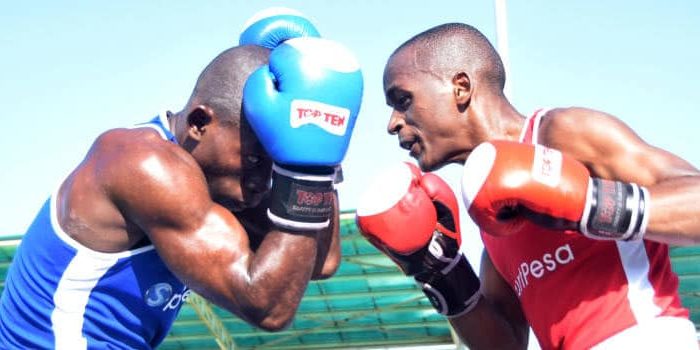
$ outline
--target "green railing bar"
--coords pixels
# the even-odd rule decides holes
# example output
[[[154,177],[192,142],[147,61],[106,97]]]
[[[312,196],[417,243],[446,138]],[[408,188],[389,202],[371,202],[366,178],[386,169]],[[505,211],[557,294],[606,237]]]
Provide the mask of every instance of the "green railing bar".
[[[346,274],[337,275],[332,278],[326,280],[316,281],[312,283],[323,285],[328,284],[333,284],[352,281],[359,280],[386,279],[407,279],[408,277],[404,276],[398,272],[383,272],[359,274]]]
[[[296,350],[319,349],[357,349],[365,347],[378,348],[390,346],[405,345],[420,345],[424,346],[431,345],[438,345],[453,344],[451,337],[448,335],[446,336],[442,336],[426,337],[423,339],[407,338],[409,339],[382,340],[360,341],[351,341],[328,343],[302,344],[294,345],[275,345],[274,350]],[[251,348],[252,349],[264,349],[268,347],[264,344]]]
[[[431,305],[423,305],[403,307],[390,306],[371,308],[356,308],[344,310],[331,310],[308,312],[298,312],[295,318],[297,319],[312,320],[312,321],[320,318],[327,318],[331,316],[348,315],[366,311],[382,313],[384,315],[401,312],[435,312]],[[194,326],[200,324],[201,320],[198,318],[179,318],[177,322],[177,326]],[[229,324],[236,324],[247,325],[247,323],[234,315],[223,317],[219,316],[222,323]],[[410,300],[415,302],[415,297]]]
[[[365,298],[374,297],[375,299],[380,297],[405,295],[408,294],[423,297],[423,293],[417,289],[396,289],[394,290],[383,290],[379,291],[377,290],[362,292],[353,292],[331,293],[320,295],[314,295],[304,296],[303,300],[307,302],[312,301],[326,300],[333,298],[342,297],[343,299],[358,298]]]
[[[268,332],[261,330],[257,330],[234,332],[233,334],[238,340],[248,337],[274,338],[279,337],[283,337],[286,339],[296,338],[302,335],[307,334],[312,330],[314,334],[322,334],[331,333],[360,331],[370,329],[393,330],[399,330],[409,328],[434,327],[444,327],[446,330],[449,326],[446,320],[430,320],[419,322],[407,322],[391,324],[387,323],[383,324],[377,324],[355,325],[349,326],[345,325],[341,328],[335,328],[334,324],[327,327],[316,327],[300,329],[292,329],[276,332]],[[174,340],[194,340],[190,337],[206,336],[202,334],[194,334],[192,335],[169,335],[167,339]],[[178,326],[183,325],[179,321]],[[237,347],[240,350],[241,346]],[[342,320],[337,322],[343,322]]]
[[[354,341],[350,340],[334,343],[316,343],[285,345],[276,345],[273,349],[286,350],[324,349],[346,349],[350,348],[355,349],[363,347],[367,347],[378,348],[386,346],[405,345],[420,345],[424,346],[433,345],[440,345],[453,344],[450,336],[445,336],[439,335],[437,336],[425,337],[421,339],[417,339],[371,340]],[[211,339],[206,336],[196,336],[168,337],[162,344],[168,344],[186,341],[197,341]],[[259,349],[264,348],[265,344],[245,347],[240,346],[238,350]]]
[[[301,336],[305,334],[311,333],[320,329],[324,329],[326,327],[338,327],[342,325],[355,319],[363,317],[374,312],[372,309],[367,311],[363,311],[352,314],[346,317],[341,320],[336,320],[328,321],[319,325],[316,327],[310,328],[285,337],[279,338],[271,342],[266,344],[266,346],[273,344],[277,344],[282,343],[288,339]],[[419,297],[408,299],[396,304],[392,305],[392,307],[399,307],[405,304],[414,302],[418,300],[423,297],[422,292]],[[372,325],[375,327],[377,325]]]

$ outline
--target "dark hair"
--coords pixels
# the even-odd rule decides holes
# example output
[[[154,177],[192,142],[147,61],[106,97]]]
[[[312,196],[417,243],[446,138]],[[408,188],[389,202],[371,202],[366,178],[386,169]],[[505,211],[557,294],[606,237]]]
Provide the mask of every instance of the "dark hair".
[[[487,38],[478,29],[463,23],[446,23],[429,29],[414,36],[401,45],[392,53],[392,57],[403,50],[410,49],[415,50],[418,63],[435,70],[439,70],[453,74],[455,69],[463,70],[476,76],[479,81],[502,91],[505,84],[505,72],[501,58]]]
[[[268,61],[269,50],[262,47],[251,45],[232,47],[224,51],[211,61],[198,77],[188,104],[203,104],[213,109],[222,120],[231,122],[239,127],[242,104],[242,90],[249,75],[255,70]]]

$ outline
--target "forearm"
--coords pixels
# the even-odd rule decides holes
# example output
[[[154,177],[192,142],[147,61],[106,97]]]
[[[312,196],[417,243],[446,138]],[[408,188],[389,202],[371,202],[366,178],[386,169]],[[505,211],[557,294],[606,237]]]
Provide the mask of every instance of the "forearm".
[[[341,257],[339,237],[339,234],[337,230],[325,231],[319,234],[317,246],[317,255],[316,262],[311,279],[316,280],[328,279],[335,274],[340,264]]]
[[[482,349],[523,349],[527,348],[528,338],[528,332],[527,327],[517,328],[509,323],[506,317],[502,315],[486,297],[481,297],[477,305],[468,313],[448,320],[461,340],[471,349],[477,350]]]
[[[333,206],[333,214],[331,218],[329,227],[320,231],[318,236],[317,257],[315,267],[312,276],[312,280],[326,279],[331,277],[337,270],[339,266],[341,257],[340,244],[340,227],[337,192],[335,191],[335,198]]]
[[[278,330],[287,326],[291,321],[296,311],[310,279],[313,271],[317,253],[317,239],[316,234],[287,233],[279,231],[269,232],[245,271],[246,281],[244,289],[239,297],[246,300],[243,304],[242,310],[249,320],[260,327],[270,330]]]
[[[683,176],[661,182],[648,188],[650,195],[650,215],[645,238],[673,245],[690,245],[700,243],[700,175],[696,176]]]
[[[238,299],[246,298],[242,303],[241,310],[248,321],[268,330],[278,330],[287,326],[293,318],[310,280],[327,278],[333,275],[338,268],[340,259],[338,196],[334,193],[330,219],[328,227],[316,230],[286,231],[273,224],[267,225],[270,232],[260,235],[265,237],[258,247],[245,272],[245,290]]]

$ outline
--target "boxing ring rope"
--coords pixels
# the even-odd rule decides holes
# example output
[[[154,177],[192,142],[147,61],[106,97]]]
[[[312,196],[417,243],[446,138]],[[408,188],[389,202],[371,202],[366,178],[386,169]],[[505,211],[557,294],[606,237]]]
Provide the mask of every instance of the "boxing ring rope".
[[[222,321],[213,310],[210,303],[208,301],[196,294],[192,293],[187,299],[187,301],[193,308],[201,320],[205,323],[211,334],[215,339],[216,342],[222,350],[232,350],[237,349],[233,338],[224,325]]]

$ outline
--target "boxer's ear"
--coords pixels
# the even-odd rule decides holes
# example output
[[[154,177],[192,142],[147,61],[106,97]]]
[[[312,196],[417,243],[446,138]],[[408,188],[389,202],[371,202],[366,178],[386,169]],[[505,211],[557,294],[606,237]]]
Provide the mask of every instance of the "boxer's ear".
[[[188,133],[188,137],[196,141],[200,140],[206,129],[206,126],[210,124],[215,117],[212,109],[206,106],[202,105],[198,105],[192,110],[187,114]]]
[[[472,90],[471,87],[471,81],[467,73],[462,71],[455,74],[452,79],[453,88],[453,92],[455,100],[460,112],[464,111],[470,102]]]

